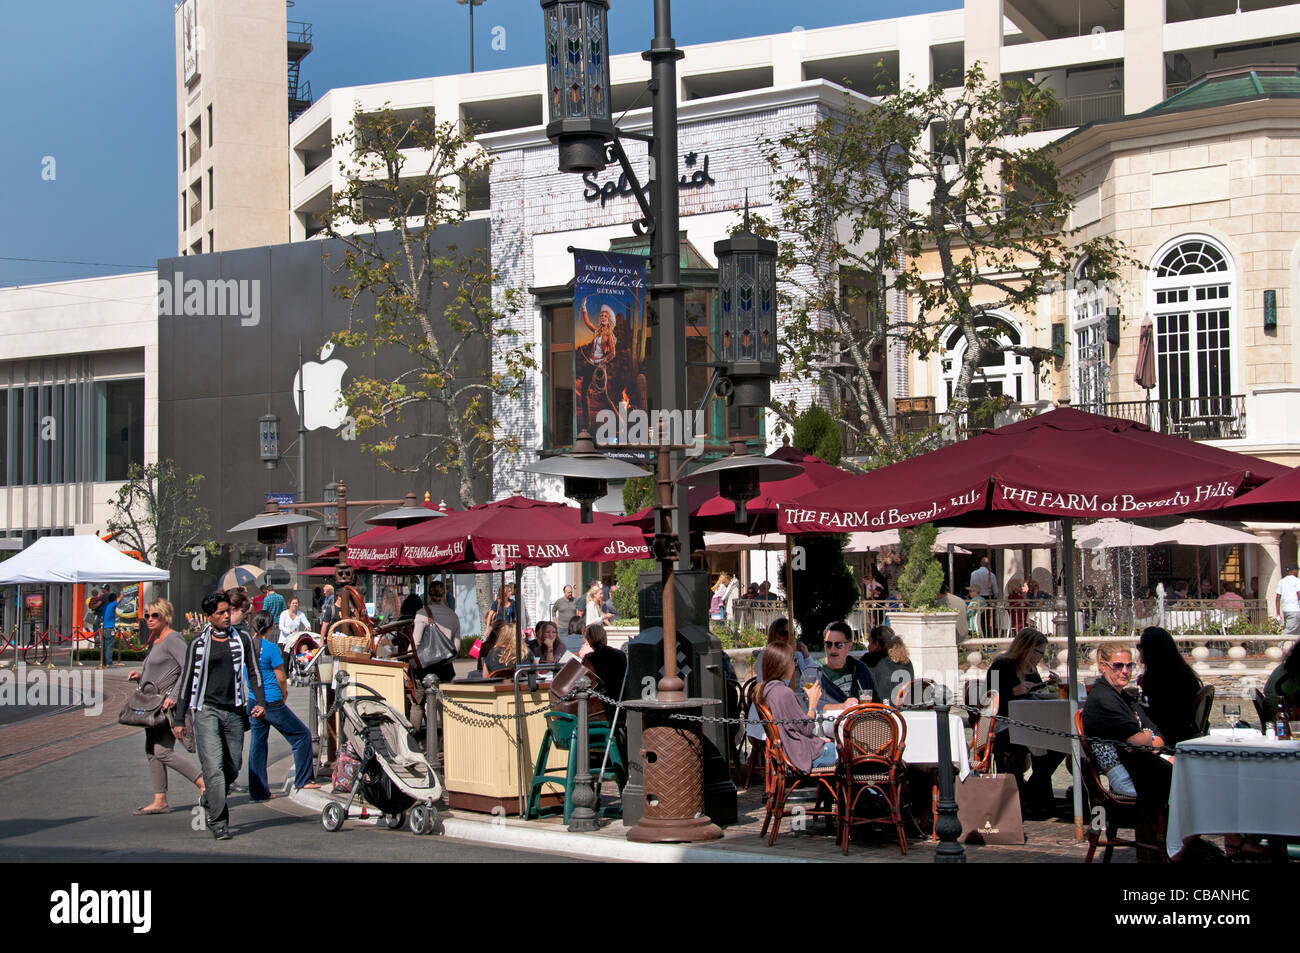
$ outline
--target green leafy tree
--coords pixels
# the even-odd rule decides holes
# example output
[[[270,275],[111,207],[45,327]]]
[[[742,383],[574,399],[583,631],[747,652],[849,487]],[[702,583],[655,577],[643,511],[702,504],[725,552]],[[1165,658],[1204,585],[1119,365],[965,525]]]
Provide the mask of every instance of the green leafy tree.
[[[937,530],[933,524],[927,523],[910,530],[900,530],[900,544],[905,557],[904,569],[898,580],[897,586],[905,607],[914,610],[926,610],[938,607],[940,591],[944,580],[944,572],[932,549],[937,536]]]
[[[812,448],[805,451],[834,466],[840,463],[842,444],[839,427],[834,418],[822,406],[812,405],[795,420],[792,444],[799,448]]]
[[[1023,139],[1056,104],[1050,91],[1035,85],[988,80],[977,65],[967,73],[961,89],[905,88],[869,107],[853,108],[765,143],[782,240],[779,256],[786,377],[825,387],[853,451],[883,465],[933,447],[940,434],[940,422],[921,434],[901,434],[889,412],[885,380],[891,356],[901,349],[924,359],[940,351],[945,329],[958,329],[967,344],[948,405],[949,424],[960,431],[983,358],[1009,350],[1041,363],[1051,351],[1000,342],[996,311],[1035,314],[1040,297],[1065,288],[1085,258],[1093,283],[1119,282],[1122,270],[1137,264],[1116,240],[1104,235],[1086,240],[1064,226],[1074,205],[1072,183],[1062,181],[1051,146],[1024,146]],[[792,407],[776,407],[788,423],[794,419]]]
[[[615,578],[618,588],[612,590],[612,599],[615,609],[616,619],[635,619],[639,616],[638,593],[638,574],[656,571],[658,565],[653,559],[620,561],[615,564]]]
[[[110,501],[113,508],[106,527],[118,541],[141,553],[150,565],[170,571],[178,557],[191,554],[198,546],[215,553],[217,546],[212,540],[209,513],[197,501],[203,474],[181,475],[170,458],[155,463],[131,465],[125,482]]]
[[[512,322],[520,309],[520,294],[512,289],[493,297],[494,273],[483,250],[465,252],[453,244],[439,245],[437,229],[462,223],[467,215],[462,198],[467,185],[486,176],[491,160],[461,122],[438,122],[432,109],[412,117],[388,109],[366,114],[357,109],[351,129],[334,140],[337,147],[350,150],[346,186],[333,197],[328,231],[346,246],[340,271],[347,280],[333,291],[351,303],[348,327],[331,340],[361,353],[396,352],[406,355],[402,371],[391,377],[355,376],[344,395],[365,448],[383,466],[407,473],[430,469],[458,475],[460,504],[479,504],[475,481],[517,453],[520,436],[501,427],[501,405],[520,399],[526,372],[536,366],[530,348]],[[433,314],[435,297],[447,303]]]

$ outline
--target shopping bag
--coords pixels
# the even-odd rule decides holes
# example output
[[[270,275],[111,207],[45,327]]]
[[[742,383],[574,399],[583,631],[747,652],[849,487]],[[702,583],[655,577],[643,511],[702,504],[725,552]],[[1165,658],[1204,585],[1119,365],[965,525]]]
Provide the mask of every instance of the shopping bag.
[[[960,839],[963,843],[1019,846],[1025,844],[1025,839],[1017,782],[1013,773],[993,776],[972,775],[957,784],[956,798],[962,831]]]

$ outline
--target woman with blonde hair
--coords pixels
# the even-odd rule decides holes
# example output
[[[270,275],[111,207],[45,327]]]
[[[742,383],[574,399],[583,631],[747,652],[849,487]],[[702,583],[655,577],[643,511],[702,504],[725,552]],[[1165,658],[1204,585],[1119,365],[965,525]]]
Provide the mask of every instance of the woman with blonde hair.
[[[914,670],[905,643],[887,626],[880,626],[872,634],[872,638],[882,646],[884,654],[876,663],[868,667],[872,680],[874,697],[884,702],[890,701],[895,690],[915,678]]]
[[[602,625],[609,622],[613,617],[612,613],[605,613],[603,603],[603,583],[598,579],[593,579],[586,593],[583,620],[584,626],[598,624]]]
[[[164,695],[163,710],[171,713],[175,708],[175,700],[188,644],[182,635],[171,628],[174,611],[172,604],[164,599],[155,599],[145,607],[144,618],[150,634],[151,647],[145,659],[142,672],[130,671],[127,680],[153,684],[156,690]],[[197,766],[174,751],[175,739],[170,721],[159,726],[145,728],[145,748],[154,794],[152,802],[133,811],[137,815],[169,813],[167,773],[169,768],[196,785],[201,796],[205,788],[202,774]],[[178,717],[183,720],[185,713],[180,712]]]
[[[523,647],[521,656],[516,657],[516,626],[511,623],[504,623],[498,631],[495,645],[487,654],[486,668],[489,674],[496,671],[532,664],[534,660],[532,653],[527,647]]]
[[[513,624],[517,622],[517,607],[514,600],[515,588],[513,583],[507,583],[499,589],[497,598],[490,608],[488,616],[488,623],[489,627],[497,621]]]

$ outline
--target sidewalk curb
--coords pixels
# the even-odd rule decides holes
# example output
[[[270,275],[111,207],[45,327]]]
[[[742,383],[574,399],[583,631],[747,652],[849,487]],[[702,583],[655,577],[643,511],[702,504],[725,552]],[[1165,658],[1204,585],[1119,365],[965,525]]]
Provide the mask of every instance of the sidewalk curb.
[[[542,829],[517,822],[481,821],[448,816],[441,821],[442,835],[465,841],[505,848],[521,848],[600,860],[650,863],[818,863],[822,858],[802,858],[738,848],[723,849],[715,846],[639,844],[608,835],[572,833],[565,830]],[[289,799],[295,804],[319,812],[333,797],[322,789],[305,789],[292,792]]]

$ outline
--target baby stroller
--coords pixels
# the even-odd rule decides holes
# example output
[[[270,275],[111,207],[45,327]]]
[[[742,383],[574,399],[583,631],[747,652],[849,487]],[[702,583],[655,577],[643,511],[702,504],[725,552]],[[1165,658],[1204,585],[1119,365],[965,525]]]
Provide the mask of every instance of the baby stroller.
[[[288,647],[285,662],[289,683],[296,687],[306,687],[314,684],[318,665],[321,656],[320,645],[312,633],[300,633]],[[308,651],[309,657],[304,658],[303,653],[304,646]]]
[[[414,834],[430,834],[436,829],[438,816],[435,804],[442,796],[442,786],[432,766],[410,739],[412,725],[376,692],[364,685],[351,682],[346,673],[339,673],[337,680],[338,696],[330,714],[341,710],[344,721],[344,733],[358,753],[360,762],[357,779],[345,805],[331,799],[322,810],[322,824],[330,833],[340,830],[358,793],[384,815],[385,822],[390,829],[399,829],[405,822]]]

